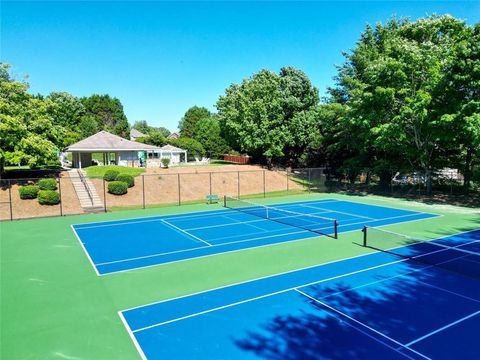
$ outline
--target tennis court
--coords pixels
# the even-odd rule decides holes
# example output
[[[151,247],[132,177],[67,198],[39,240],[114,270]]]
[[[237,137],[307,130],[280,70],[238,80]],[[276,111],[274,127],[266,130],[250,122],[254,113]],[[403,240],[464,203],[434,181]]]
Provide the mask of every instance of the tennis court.
[[[479,356],[478,331],[480,323],[480,229],[427,242],[413,241],[409,245],[271,276],[122,311],[120,315],[142,358],[170,358],[247,359],[251,358],[328,359],[358,358],[371,359],[473,359]],[[367,227],[365,246],[388,248],[403,236]],[[359,230],[358,237],[361,244],[362,235]]]
[[[337,233],[361,229],[364,225],[379,226],[425,219],[437,216],[432,214],[331,199],[279,204],[269,207],[227,197],[225,204],[226,209],[185,214],[72,225],[73,229],[98,275],[123,271],[250,248],[304,239],[324,235],[335,237]]]

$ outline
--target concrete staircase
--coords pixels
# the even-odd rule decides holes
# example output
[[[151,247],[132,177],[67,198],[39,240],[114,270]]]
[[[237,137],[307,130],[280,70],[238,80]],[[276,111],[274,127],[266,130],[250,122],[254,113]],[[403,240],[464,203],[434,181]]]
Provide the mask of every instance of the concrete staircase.
[[[98,195],[95,187],[85,174],[85,172],[81,169],[72,169],[68,171],[68,172],[81,206],[85,212],[91,213],[104,211],[104,205],[102,201]]]

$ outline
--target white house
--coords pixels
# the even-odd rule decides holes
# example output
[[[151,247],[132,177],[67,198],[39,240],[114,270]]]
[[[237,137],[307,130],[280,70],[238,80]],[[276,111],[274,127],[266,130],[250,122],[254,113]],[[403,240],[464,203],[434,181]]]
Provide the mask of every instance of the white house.
[[[80,168],[93,165],[92,158],[92,153],[103,153],[103,164],[115,164],[123,166],[140,167],[157,167],[161,166],[161,158],[170,158],[170,164],[177,164],[181,162],[181,155],[183,155],[185,163],[187,158],[187,151],[168,145],[163,147],[159,147],[129,140],[123,138],[105,131],[101,131],[89,137],[67,147],[64,151],[72,153],[72,166],[76,168]]]

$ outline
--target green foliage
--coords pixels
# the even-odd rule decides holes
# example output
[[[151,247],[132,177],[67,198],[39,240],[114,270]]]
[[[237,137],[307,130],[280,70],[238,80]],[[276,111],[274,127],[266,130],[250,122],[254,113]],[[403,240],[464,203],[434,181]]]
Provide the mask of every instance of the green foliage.
[[[167,143],[182,149],[187,150],[187,155],[189,160],[193,160],[195,156],[196,157],[201,157],[205,155],[205,150],[200,142],[199,142],[194,139],[186,137],[180,137],[177,139],[167,139]]]
[[[39,187],[35,185],[25,185],[19,187],[19,194],[21,199],[33,199],[37,197],[39,191]]]
[[[122,181],[110,181],[108,185],[108,192],[115,195],[122,195],[127,193],[128,191],[128,184]]]
[[[0,172],[2,172],[5,164],[18,165],[28,165],[33,168],[41,167],[55,161],[57,148],[62,145],[65,129],[60,126],[53,124],[52,119],[48,111],[48,101],[33,96],[28,93],[28,84],[13,78],[9,72],[9,65],[4,64],[0,66],[0,102],[1,106],[0,117]]]
[[[153,130],[158,132],[162,134],[164,137],[168,137],[171,133],[167,128],[163,127],[159,127],[157,128],[153,128]]]
[[[78,130],[80,133],[82,138],[86,138],[97,133],[99,130],[99,126],[97,121],[93,115],[91,114],[87,114],[81,118],[79,123],[78,126]]]
[[[168,158],[163,158],[162,157],[161,162],[163,166],[163,167],[168,168],[168,167],[170,163],[170,159]]]
[[[164,146],[167,142],[166,138],[164,137],[162,133],[158,132],[154,131],[156,132],[152,132],[147,136],[140,138],[136,139],[137,142],[139,142],[152,145],[162,147],[160,146]]]
[[[119,171],[115,170],[108,170],[104,172],[103,179],[106,181],[112,181],[116,180],[117,176],[120,174]]]
[[[89,97],[82,98],[82,103],[85,108],[86,114],[91,116],[96,120],[98,129],[108,131],[125,138],[128,138],[130,129],[127,118],[124,113],[123,107],[119,99],[105,95],[93,95]]]
[[[221,135],[221,131],[220,126],[218,119],[211,117],[200,119],[197,123],[193,133],[193,138],[202,144],[208,157],[218,157],[226,153],[229,149],[225,141]]]
[[[67,129],[72,130],[76,129],[77,126],[80,119],[85,113],[85,108],[80,99],[65,92],[53,92],[45,98],[48,102],[48,112],[52,118],[52,122]]]
[[[45,179],[40,179],[38,182],[38,186],[40,190],[56,190],[57,188],[57,180],[53,178],[47,178]]]
[[[83,169],[86,171],[88,177],[95,178],[103,178],[103,177],[107,171],[112,170],[117,172],[117,175],[121,173],[130,175],[135,177],[145,172],[145,168],[128,167],[116,165],[107,165],[105,166],[91,166]]]
[[[134,125],[131,127],[137,130],[146,135],[148,135],[151,130],[151,128],[148,124],[146,120],[138,120],[140,121],[135,121]]]
[[[38,202],[42,205],[55,205],[60,203],[60,196],[59,192],[52,190],[39,190],[38,195]]]
[[[115,181],[120,181],[126,183],[128,187],[132,187],[136,184],[135,183],[134,177],[128,174],[124,174],[120,173],[122,174],[117,175],[115,179]]]
[[[243,81],[240,85],[231,85],[226,91],[225,95],[220,97],[217,103],[222,131],[229,145],[236,150],[256,156],[265,157],[269,161],[275,157],[281,157],[292,151],[301,152],[306,143],[305,134],[309,132],[302,121],[302,117],[295,116],[300,112],[309,110],[318,104],[318,90],[312,86],[307,76],[299,70],[292,68],[282,68],[279,74],[264,70]]]
[[[185,137],[192,137],[195,130],[196,125],[199,120],[210,117],[211,115],[210,111],[204,107],[193,106],[187,110],[184,116],[179,123],[180,136]]]

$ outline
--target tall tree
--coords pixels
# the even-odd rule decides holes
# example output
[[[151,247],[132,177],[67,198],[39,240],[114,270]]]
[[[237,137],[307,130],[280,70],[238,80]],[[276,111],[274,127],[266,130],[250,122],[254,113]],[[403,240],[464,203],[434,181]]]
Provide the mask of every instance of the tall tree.
[[[219,121],[214,117],[210,117],[206,118],[200,119],[197,123],[193,133],[193,138],[201,143],[208,157],[217,157],[227,152],[228,151],[228,147],[225,141],[221,135],[221,131]]]
[[[66,92],[53,92],[45,98],[49,101],[48,112],[50,115],[54,124],[62,126],[70,130],[75,130],[81,120],[82,117],[85,113],[85,108],[80,99]]]
[[[96,119],[99,129],[110,131],[125,138],[129,138],[129,133],[130,127],[126,116],[124,113],[123,107],[119,99],[111,97],[108,95],[93,95],[89,97],[82,98],[82,102],[85,108],[87,114],[91,115]]]
[[[54,125],[48,111],[48,105],[43,99],[34,97],[27,93],[29,85],[25,82],[14,79],[9,72],[10,65],[0,64],[0,102],[1,106],[0,117],[0,172],[3,172],[5,164],[26,164],[33,168],[48,165],[53,165],[57,163],[56,151],[58,150],[57,144],[61,144],[65,131],[62,127]]]
[[[293,68],[282,68],[279,75],[265,69],[243,81],[240,85],[233,84],[226,91],[225,95],[220,97],[217,103],[222,130],[229,145],[235,149],[256,156],[265,158],[268,164],[271,164],[273,158],[284,157],[288,152],[291,156],[298,154],[305,145],[305,128],[301,117],[295,117],[298,113],[309,110],[318,103],[318,90],[312,86],[307,76],[302,72]]]
[[[179,125],[180,135],[183,137],[192,137],[194,131],[197,123],[201,119],[210,117],[211,115],[210,111],[204,107],[193,106],[187,110],[185,114],[181,120],[180,119]]]

